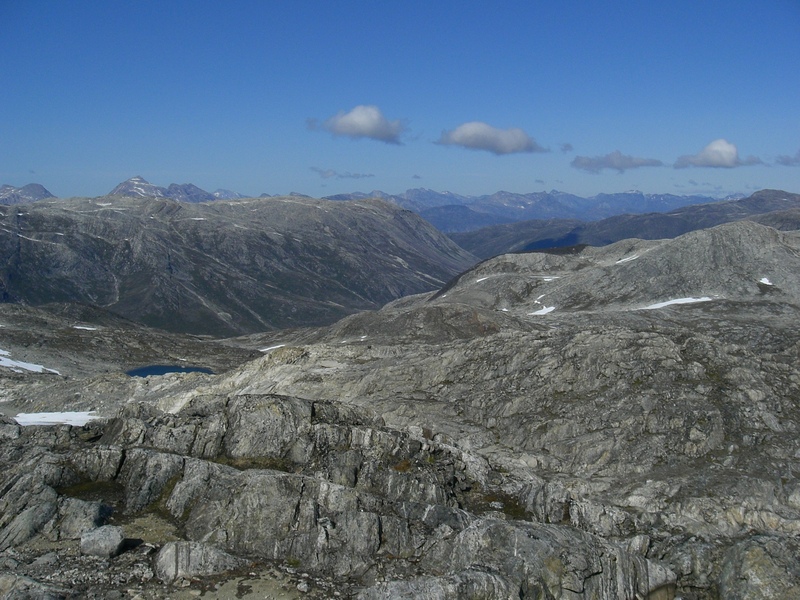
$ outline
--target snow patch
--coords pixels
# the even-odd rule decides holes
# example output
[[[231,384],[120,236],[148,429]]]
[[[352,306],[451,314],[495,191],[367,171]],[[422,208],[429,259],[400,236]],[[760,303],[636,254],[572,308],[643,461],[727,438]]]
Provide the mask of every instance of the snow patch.
[[[476,280],[475,283],[478,283],[486,280],[490,277],[483,277]]]
[[[536,311],[527,314],[530,315],[544,315],[549,313],[555,310],[555,306],[546,306]]]
[[[639,254],[635,255],[618,260],[615,264],[621,264],[635,260],[639,258]]]
[[[5,367],[13,370],[16,372],[22,372],[18,369],[39,373],[44,373],[45,371],[60,375],[60,373],[53,369],[46,368],[41,365],[13,360],[10,357],[10,352],[4,350],[0,350],[0,367]]]
[[[713,300],[713,298],[706,296],[702,297],[690,297],[674,299],[654,304],[641,308],[641,310],[659,309],[671,305],[705,302]]]
[[[198,217],[194,217],[189,220],[198,221],[205,221],[206,219],[207,218]]]
[[[91,331],[95,331],[98,329],[95,327],[83,326],[79,326],[75,325],[77,326],[73,326],[73,329]]]
[[[53,412],[31,413],[20,413],[13,417],[20,426],[41,425],[66,424],[76,426],[83,426],[91,420],[99,418],[93,414],[96,411],[88,411],[86,412]]]
[[[269,352],[271,351],[285,346],[285,344],[280,344],[278,345],[272,346],[258,350],[261,352]]]
[[[773,286],[774,285],[768,278],[764,277],[759,280],[759,283],[769,286]]]
[[[549,282],[561,278],[557,276],[551,276],[549,277],[544,277],[543,280],[545,282]]]

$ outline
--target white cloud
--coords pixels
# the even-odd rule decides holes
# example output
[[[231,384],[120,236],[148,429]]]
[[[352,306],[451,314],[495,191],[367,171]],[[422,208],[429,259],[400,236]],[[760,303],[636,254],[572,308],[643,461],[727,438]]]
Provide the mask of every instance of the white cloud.
[[[385,117],[377,106],[369,105],[360,105],[347,112],[341,111],[322,123],[321,128],[335,135],[347,136],[355,139],[368,138],[394,144],[400,144],[400,135],[407,129],[401,120],[394,120],[390,121]],[[315,120],[309,120],[309,127],[313,129],[319,128]]]
[[[572,167],[593,173],[598,173],[604,169],[609,169],[616,170],[620,173],[624,172],[625,170],[649,166],[654,167],[663,165],[662,161],[656,159],[642,158],[624,155],[618,150],[605,155],[595,157],[577,156],[571,163]]]
[[[465,123],[450,131],[443,131],[441,137],[436,143],[444,145],[456,145],[471,149],[484,150],[500,155],[515,153],[538,152],[547,152],[547,150],[538,145],[536,141],[519,128],[499,129],[482,122],[475,121]]]
[[[724,139],[717,139],[710,143],[698,153],[694,155],[687,155],[679,157],[673,166],[676,168],[697,167],[730,168],[758,164],[762,164],[762,162],[758,157],[750,156],[742,162],[739,157],[737,147],[733,144]]]
[[[331,169],[323,169],[316,167],[310,167],[311,170],[319,174],[321,178],[326,179],[334,178],[341,179],[358,179],[374,177],[374,174],[368,173],[357,173],[345,172],[341,173]]]
[[[781,155],[777,157],[776,162],[777,164],[785,166],[800,166],[800,150],[794,155],[796,156]]]

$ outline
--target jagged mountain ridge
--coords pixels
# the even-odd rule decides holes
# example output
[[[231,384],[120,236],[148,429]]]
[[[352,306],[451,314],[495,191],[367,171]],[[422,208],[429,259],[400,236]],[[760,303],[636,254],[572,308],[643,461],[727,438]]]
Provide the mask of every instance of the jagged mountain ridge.
[[[548,221],[536,220],[488,227],[470,232],[453,233],[449,236],[460,245],[482,259],[510,252],[522,252],[540,249],[565,247],[582,244],[599,246],[634,237],[645,239],[659,239],[675,237],[691,231],[742,219],[767,219],[767,213],[791,210],[800,207],[800,195],[777,190],[761,190],[746,198],[693,205],[662,213],[636,214],[619,215],[588,223],[577,223],[569,220],[555,219]],[[787,213],[783,228],[794,222]],[[777,224],[774,217],[770,222]]]
[[[97,305],[144,324],[174,331],[225,336],[285,327],[330,323],[353,311],[375,308],[399,296],[435,288],[476,260],[414,214],[377,199],[345,204],[297,197],[194,204],[180,203],[170,199],[109,197],[34,203],[21,211],[11,207],[0,211],[0,280],[4,301],[36,305],[54,302],[79,302]]]
[[[601,194],[588,198],[584,198],[555,190],[523,194],[502,191],[482,196],[465,196],[446,191],[440,192],[423,188],[417,188],[393,195],[377,190],[368,193],[356,192],[329,196],[324,199],[339,201],[380,198],[417,213],[443,232],[452,233],[471,231],[495,224],[510,223],[533,219],[574,219],[590,221],[625,213],[663,212],[679,207],[715,200],[704,196],[679,196],[667,194],[644,194],[635,191],[615,194]],[[170,198],[184,202],[205,202],[220,199],[234,200],[247,197],[237,192],[222,188],[210,193],[191,183],[175,184],[163,187],[152,184],[140,176],[135,176],[117,185],[108,195],[112,196]],[[29,184],[28,191],[21,195],[11,186],[2,186],[9,201],[2,201],[4,196],[0,191],[0,203],[8,204],[33,201],[53,197],[40,184]],[[273,197],[268,194],[262,194],[258,197]]]
[[[624,213],[663,212],[695,204],[713,202],[717,200],[707,196],[681,196],[666,194],[646,194],[636,191],[613,194],[600,194],[586,198],[555,190],[522,194],[500,191],[493,194],[473,197],[424,189],[412,189],[402,194],[392,195],[381,192],[342,194],[329,197],[334,200],[348,200],[369,197],[380,197],[418,213],[440,230],[447,233],[465,232],[500,223],[511,223],[536,219],[576,219],[582,221],[592,221]]]
[[[351,315],[329,327],[267,333],[238,341],[263,350],[264,356],[219,377],[181,378],[125,382],[106,376],[73,381],[36,375],[37,386],[7,386],[6,394],[21,406],[88,409],[114,400],[124,407],[113,422],[58,437],[4,428],[12,442],[4,464],[9,515],[21,514],[29,507],[62,506],[42,532],[67,531],[68,491],[25,496],[24,490],[42,490],[42,481],[97,481],[99,489],[120,489],[130,518],[159,505],[158,517],[189,541],[242,556],[287,562],[359,599],[432,597],[673,598],[792,598],[800,588],[796,564],[800,527],[800,372],[800,235],[741,220],[667,241],[627,240],[603,247],[500,256],[475,266],[438,291],[402,298],[380,309]],[[709,300],[647,308],[686,295]],[[0,543],[6,544],[22,527],[0,526]],[[166,547],[164,536],[147,542]]]
[[[171,184],[166,188],[154,185],[150,183],[140,176],[136,176],[117,185],[108,195],[145,198],[169,198],[183,202],[204,202],[218,200],[218,196],[201,189],[193,184]]]

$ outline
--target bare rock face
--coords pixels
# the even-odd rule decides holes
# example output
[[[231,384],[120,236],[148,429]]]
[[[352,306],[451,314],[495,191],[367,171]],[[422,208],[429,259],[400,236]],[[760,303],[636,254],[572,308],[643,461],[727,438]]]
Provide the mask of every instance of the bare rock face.
[[[165,581],[209,575],[244,566],[243,556],[298,566],[322,578],[362,582],[364,598],[392,591],[379,580],[411,577],[410,590],[420,591],[418,580],[445,587],[462,579],[477,589],[506,589],[515,594],[546,592],[554,597],[595,597],[600,591],[608,597],[648,593],[675,585],[673,573],[624,548],[565,525],[541,525],[512,520],[513,510],[493,498],[484,460],[446,444],[386,427],[374,411],[341,404],[279,396],[199,398],[174,414],[129,406],[126,415],[103,426],[104,436],[82,439],[77,428],[64,428],[62,438],[49,437],[47,428],[25,430],[9,454],[26,457],[33,449],[53,467],[39,495],[5,512],[11,523],[0,532],[8,538],[17,531],[13,517],[44,509],[50,502],[74,505],[75,514],[94,505],[73,496],[96,488],[123,516],[158,510],[186,535],[185,542],[165,543],[153,562],[156,575]],[[121,527],[104,526],[81,535],[81,552],[113,559],[123,546]],[[41,532],[58,530],[64,540],[74,528],[55,512],[47,522],[28,524],[27,540]],[[492,574],[490,581],[472,582],[474,569]],[[9,466],[8,477],[19,477],[19,469]],[[468,507],[487,513],[482,518]],[[130,431],[142,432],[131,441]]]
[[[734,600],[778,598],[791,598],[800,596],[800,567],[797,562],[796,557],[800,547],[796,538],[781,538],[765,536],[757,536],[738,543],[727,552],[723,562],[720,580],[720,596]]]
[[[68,590],[44,584],[27,577],[11,574],[4,573],[0,575],[0,597],[10,600],[63,600],[69,597],[70,593]]]

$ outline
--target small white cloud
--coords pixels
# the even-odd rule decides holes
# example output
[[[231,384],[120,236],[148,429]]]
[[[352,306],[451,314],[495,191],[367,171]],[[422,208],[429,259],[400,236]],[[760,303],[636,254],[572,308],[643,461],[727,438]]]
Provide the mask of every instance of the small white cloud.
[[[470,149],[485,150],[500,155],[515,153],[545,152],[549,151],[542,147],[531,137],[520,128],[499,129],[482,122],[476,121],[465,123],[450,131],[443,131],[440,138],[436,143],[444,145],[455,145]]]
[[[577,156],[571,163],[572,167],[593,173],[598,173],[604,169],[609,169],[616,170],[621,173],[629,169],[644,167],[652,167],[663,166],[662,161],[656,159],[642,158],[624,155],[618,150],[605,155],[596,157]]]
[[[561,146],[561,151],[564,153],[572,152],[573,148],[572,144],[568,143],[563,143]]]
[[[778,156],[775,163],[784,166],[800,166],[800,150],[793,156],[783,155]]]
[[[358,179],[374,177],[374,174],[368,173],[357,173],[345,172],[341,173],[331,169],[323,169],[316,167],[310,167],[312,171],[316,172],[324,179],[336,178],[341,179]]]
[[[737,147],[733,144],[724,139],[717,139],[710,143],[698,153],[694,155],[687,155],[679,157],[674,165],[675,168],[698,167],[725,168],[731,168],[750,165],[763,164],[759,158],[751,156],[743,161],[739,158]]]
[[[400,135],[407,129],[401,120],[389,120],[385,117],[377,106],[369,105],[360,105],[347,112],[341,111],[323,122],[321,127],[314,118],[308,121],[309,128],[314,129],[321,128],[335,135],[346,136],[354,139],[367,138],[394,144],[400,144]]]

